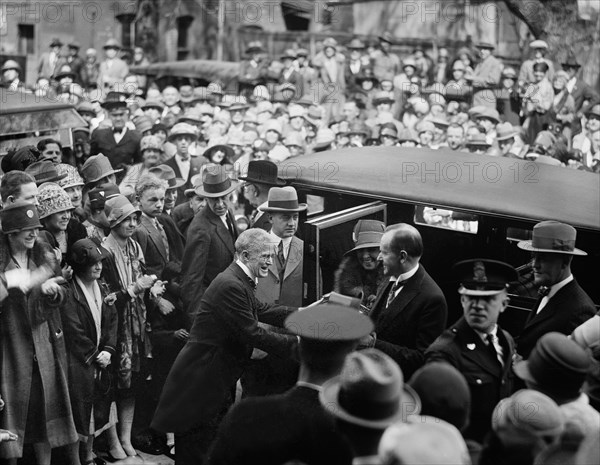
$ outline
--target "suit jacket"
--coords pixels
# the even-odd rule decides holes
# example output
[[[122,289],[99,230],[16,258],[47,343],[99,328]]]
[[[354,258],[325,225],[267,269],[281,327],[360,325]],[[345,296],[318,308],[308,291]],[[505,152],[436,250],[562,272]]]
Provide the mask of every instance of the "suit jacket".
[[[438,338],[426,352],[427,362],[436,361],[444,361],[449,363],[459,370],[465,378],[469,386],[471,395],[471,406],[470,422],[464,436],[481,443],[483,438],[491,428],[491,418],[494,408],[501,399],[507,397],[511,394],[513,381],[512,366],[512,357],[515,352],[513,340],[509,333],[499,328],[497,334],[503,353],[504,364],[502,367],[497,359],[493,356],[479,335],[468,325],[465,319],[461,318]]]
[[[160,278],[165,267],[169,261],[169,254],[163,242],[161,235],[159,231],[152,222],[150,218],[142,213],[140,224],[133,234],[133,239],[137,241],[141,247],[145,259],[146,269],[146,274],[154,274]]]
[[[474,70],[472,83],[473,91],[473,106],[481,105],[496,109],[496,96],[493,90],[497,87],[501,77],[501,73],[504,65],[495,57],[491,55],[478,64]]]
[[[593,302],[574,279],[558,291],[547,303],[540,313],[536,314],[541,298],[536,304],[517,340],[517,351],[526,360],[540,337],[549,332],[558,332],[568,335],[578,326],[596,314],[596,309]]]
[[[336,430],[334,417],[328,414],[319,402],[319,392],[308,387],[296,386],[283,394],[271,396],[244,399],[233,407],[223,421],[209,455],[209,464],[214,465],[246,464],[251,465],[278,465],[295,460],[305,463],[317,465],[351,464],[352,454],[341,434]]]
[[[272,227],[272,222],[270,221],[269,214],[265,213],[258,212],[251,226],[253,228],[258,228],[262,229],[266,231],[270,231]]]
[[[98,88],[104,90],[111,87],[115,84],[122,84],[125,78],[129,73],[129,69],[126,62],[118,58],[114,58],[109,69],[107,61],[102,61],[99,65]]]
[[[182,265],[182,300],[186,311],[191,312],[199,303],[205,291],[218,274],[225,270],[232,263],[234,256],[234,240],[222,221],[206,204],[203,209],[195,216],[188,230]],[[236,229],[235,222],[232,212],[228,211],[228,215]]]
[[[267,277],[259,279],[256,293],[260,301],[271,303],[294,306],[302,306],[303,252],[304,244],[302,240],[293,236],[290,246],[286,262],[284,271],[282,276],[278,258],[274,257],[270,266]]]
[[[101,152],[108,157],[112,165],[113,169],[122,169],[126,172],[128,167],[133,164],[141,161],[141,156],[139,152],[140,147],[141,133],[136,130],[128,129],[117,145],[112,128],[100,127],[93,131],[90,141],[90,154],[95,155]]]
[[[596,104],[600,103],[600,95],[590,86],[586,82],[579,78],[577,78],[571,94],[574,100],[575,104],[575,112],[580,112],[578,111],[584,112]],[[583,109],[583,104],[587,99],[588,103]]]
[[[207,158],[200,156],[190,157],[190,168],[188,178],[185,179],[186,183],[177,189],[178,194],[176,202],[177,206],[187,201],[185,194],[185,189],[192,189],[193,187],[191,180],[194,175],[200,174],[202,166],[208,162]],[[183,178],[183,177],[174,156],[164,162],[164,164],[168,165],[174,170],[176,177]]]
[[[170,261],[182,262],[185,244],[185,237],[179,230],[173,218],[163,211],[157,218],[163,227],[165,231],[169,245],[170,251]]]
[[[254,291],[255,284],[236,263],[232,263],[228,268],[218,275],[210,285],[201,299],[195,302],[196,317],[190,333],[190,338],[178,356],[168,377],[151,426],[158,431],[179,433],[189,431],[202,426],[213,425],[218,419],[221,412],[233,403],[236,382],[243,373],[251,355],[253,347],[285,357],[291,356],[297,345],[296,337],[269,332],[258,325],[258,320],[281,327],[286,317],[296,309],[288,307],[275,306],[262,303],[256,298]]]
[[[393,358],[400,365],[406,380],[425,362],[424,352],[446,327],[447,313],[447,306],[445,298],[440,288],[425,270],[423,266],[419,264],[419,269],[407,282],[388,308],[385,307],[392,284],[388,279],[380,286],[370,315],[374,322],[377,337],[375,347],[381,350]]]
[[[38,78],[43,77],[49,79],[51,79],[54,75],[61,57],[57,56],[53,67],[50,63],[50,52],[44,52],[41,56],[38,65]]]
[[[290,84],[294,85],[296,90],[295,94],[295,98],[298,99],[304,95],[304,80],[302,75],[298,71],[294,70],[286,80],[282,69],[282,71],[277,78],[280,85],[286,84]]]
[[[191,207],[191,206],[188,200],[187,202],[176,205],[171,212],[171,216],[175,223],[179,231],[183,235],[184,239],[187,235],[187,231],[194,217],[194,212]]]

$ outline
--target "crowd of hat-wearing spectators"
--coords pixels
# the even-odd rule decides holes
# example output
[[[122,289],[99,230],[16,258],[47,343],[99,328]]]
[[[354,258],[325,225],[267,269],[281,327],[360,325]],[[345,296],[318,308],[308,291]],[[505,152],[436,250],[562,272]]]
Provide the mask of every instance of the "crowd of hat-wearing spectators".
[[[52,449],[61,448],[66,463],[91,463],[94,449],[115,460],[137,455],[135,449],[172,452],[173,437],[146,430],[172,364],[189,338],[194,315],[188,301],[196,293],[202,293],[233,258],[233,246],[204,242],[203,223],[212,212],[234,246],[243,228],[256,225],[253,210],[270,199],[268,187],[277,185],[277,165],[312,152],[372,145],[441,148],[512,157],[594,171],[599,171],[600,107],[598,97],[577,75],[580,65],[569,56],[558,71],[545,57],[546,43],[533,41],[534,56],[516,72],[494,58],[491,44],[478,44],[479,60],[466,48],[453,60],[441,49],[436,64],[421,50],[401,59],[392,52],[389,33],[369,48],[357,38],[346,45],[347,53],[331,38],[314,58],[304,49],[289,50],[271,62],[259,42],[250,44],[240,70],[240,87],[232,93],[218,85],[155,88],[128,73],[115,40],[106,42],[106,60],[95,68],[92,52],[83,64],[77,58],[78,44],[69,44],[70,57],[60,57],[60,42],[40,62],[39,76],[53,84],[35,89],[40,96],[49,91],[75,104],[88,127],[76,129],[71,150],[52,138],[13,151],[2,158],[0,271],[1,367],[0,458],[28,457],[31,462],[49,464]],[[474,277],[481,276],[479,264],[469,264],[460,290],[466,322],[444,334],[428,355],[431,363],[410,378],[422,417],[406,421],[401,410],[402,372],[396,361],[379,352],[350,353],[368,333],[356,335],[357,341],[334,348],[337,356],[322,366],[314,357],[324,347],[304,347],[304,383],[323,385],[321,400],[340,419],[336,439],[352,443],[337,456],[342,462],[352,456],[366,459],[359,463],[441,463],[441,453],[467,464],[465,438],[472,441],[472,385],[485,384],[487,375],[474,376],[448,347],[468,327],[479,333],[481,305],[496,315],[505,308],[506,276],[499,287],[480,290]],[[473,458],[480,454],[482,463],[532,463],[538,453],[580,453],[579,464],[595,453],[584,434],[600,427],[598,413],[587,403],[581,387],[593,361],[585,351],[598,348],[598,316],[572,335],[584,350],[565,337],[528,335],[528,361],[515,372],[529,388],[512,394],[507,384],[487,399],[484,423],[489,431],[482,451],[468,442]],[[340,293],[355,295],[357,277],[364,281],[358,293],[367,305],[389,306],[390,296],[381,296],[382,275],[379,248],[384,229],[365,232],[342,265],[350,274],[335,276]],[[513,346],[496,325],[480,330],[481,341],[464,343],[461,350],[477,354],[497,345],[501,366],[491,368],[508,384]],[[18,63],[5,62],[2,76],[10,89],[21,89]],[[560,270],[549,285],[563,287],[569,260],[537,266]],[[569,243],[567,254],[577,255],[574,235],[564,239],[564,229],[549,227],[551,236]],[[359,392],[362,381],[372,386],[364,399],[339,396],[339,391]],[[249,165],[260,160],[270,174],[250,172]],[[224,198],[231,196],[241,214],[233,218]],[[192,237],[209,248],[199,261]],[[535,242],[528,250],[564,254]],[[414,439],[422,437],[443,445],[438,451]],[[312,339],[295,323],[287,329],[305,339]],[[530,404],[540,405],[540,416],[527,416]],[[220,458],[217,440],[214,463],[240,463]],[[242,190],[234,180],[254,178]],[[439,381],[456,389],[431,389]],[[221,437],[236,425],[227,419]],[[494,333],[501,341],[490,342],[483,336]],[[483,273],[497,265],[482,261]],[[341,377],[328,385],[324,375]],[[201,261],[206,272],[196,280]],[[589,304],[579,316],[589,318]],[[564,381],[556,384],[556,369]],[[564,326],[551,331],[571,332]],[[270,175],[276,184],[263,182]]]
[[[562,60],[552,61],[553,55],[546,42],[535,39],[528,47],[531,56],[518,67],[506,66],[494,56],[494,45],[483,42],[458,50],[453,57],[444,47],[429,54],[419,47],[407,56],[399,56],[392,51],[393,37],[388,32],[368,44],[357,38],[343,45],[330,38],[320,43],[320,51],[313,56],[304,48],[289,49],[279,56],[269,56],[260,42],[251,42],[245,51],[235,88],[223,88],[217,81],[206,87],[170,86],[160,89],[148,83],[146,77],[130,74],[128,64],[143,65],[149,62],[138,47],[132,57],[120,58],[120,44],[111,38],[103,47],[104,58],[98,58],[95,50],[87,50],[85,60],[79,56],[79,44],[53,40],[40,62],[35,93],[76,104],[89,125],[76,133],[75,150],[81,158],[88,154],[89,130],[111,123],[100,107],[109,90],[121,91],[129,101],[129,127],[141,132],[165,137],[176,122],[185,122],[196,127],[191,155],[200,155],[211,145],[225,144],[234,148],[236,152],[224,162],[243,164],[249,158],[267,158],[276,162],[315,151],[347,147],[376,145],[441,148],[525,159],[578,169],[597,171],[600,146],[600,97],[581,77],[581,64],[572,53]],[[2,66],[4,86],[14,90],[24,88],[19,64],[9,59]],[[174,146],[165,144],[166,156],[174,154]]]

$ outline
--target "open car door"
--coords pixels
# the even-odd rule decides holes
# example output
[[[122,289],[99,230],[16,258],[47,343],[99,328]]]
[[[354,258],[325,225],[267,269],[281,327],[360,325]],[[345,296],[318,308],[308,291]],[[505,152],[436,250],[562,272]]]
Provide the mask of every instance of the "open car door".
[[[303,283],[303,304],[307,305],[315,301],[333,290],[335,272],[346,252],[354,247],[352,232],[359,219],[372,219],[381,221],[387,224],[387,205],[383,202],[378,201],[354,207],[338,212],[324,215],[308,220],[304,223],[304,260]]]

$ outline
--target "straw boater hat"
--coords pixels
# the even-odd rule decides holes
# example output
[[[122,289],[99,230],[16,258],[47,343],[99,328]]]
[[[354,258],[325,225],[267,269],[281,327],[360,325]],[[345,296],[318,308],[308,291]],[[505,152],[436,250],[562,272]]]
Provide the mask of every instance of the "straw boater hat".
[[[238,183],[232,181],[228,176],[224,166],[211,163],[206,165],[205,165],[202,177],[202,185],[195,188],[196,195],[197,194],[204,197],[215,198],[222,197],[234,191],[238,187]]]
[[[196,128],[192,125],[187,123],[176,123],[171,129],[168,139],[170,141],[179,136],[184,135],[192,137],[193,139],[197,139],[198,137]]]
[[[387,355],[376,349],[367,349],[347,355],[341,375],[331,379],[325,383],[319,396],[321,404],[332,414],[345,422],[366,428],[382,430],[399,421],[405,421],[409,415],[418,414],[421,406],[419,398],[412,388],[404,384],[403,375],[398,365]]]
[[[5,206],[0,212],[0,222],[2,225],[2,231],[4,234],[8,234],[34,228],[42,228],[39,218],[36,206],[32,203],[26,202],[20,199],[12,203]]]
[[[277,176],[278,172],[278,168],[276,164],[268,160],[253,160],[248,163],[248,170],[246,176],[239,176],[239,179],[249,183],[263,184],[271,186],[285,186],[285,181]]]
[[[86,183],[90,183],[95,182],[109,175],[121,172],[123,170],[121,169],[114,170],[109,160],[104,154],[101,153],[91,156],[87,159],[81,169],[81,173]]]
[[[149,172],[157,177],[162,180],[167,181],[168,186],[167,189],[177,189],[185,184],[185,179],[176,177],[176,173],[172,170],[174,169],[167,165],[163,164],[155,167],[150,168]]]
[[[71,165],[61,163],[55,166],[59,174],[66,174],[66,177],[57,181],[58,184],[64,189],[77,186],[84,186],[84,181],[77,169]]]
[[[542,221],[534,226],[533,231],[532,240],[521,241],[517,244],[519,248],[527,251],[534,252],[552,253],[583,256],[588,254],[582,250],[575,248],[576,236],[577,233],[575,228],[569,225],[555,221]]]
[[[46,218],[52,214],[74,209],[69,194],[66,193],[65,190],[55,183],[48,182],[40,186],[37,197],[38,201],[38,210],[40,219]]]
[[[259,207],[259,211],[267,213],[294,212],[304,211],[308,208],[306,203],[298,203],[298,198],[296,190],[290,186],[284,187],[274,187],[269,190],[267,202]]]
[[[68,174],[59,174],[55,164],[49,161],[37,161],[26,167],[25,172],[32,176],[38,186],[46,182],[55,182],[65,178]]]
[[[109,223],[109,227],[112,229],[117,226],[133,213],[137,214],[138,218],[141,214],[141,210],[138,208],[133,206],[125,196],[119,194],[105,201],[104,211]]]

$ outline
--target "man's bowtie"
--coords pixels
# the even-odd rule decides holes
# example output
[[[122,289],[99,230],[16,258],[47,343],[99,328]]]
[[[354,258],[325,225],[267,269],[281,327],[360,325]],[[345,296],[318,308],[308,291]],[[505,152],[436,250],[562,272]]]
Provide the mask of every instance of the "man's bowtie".
[[[119,129],[113,128],[113,133],[118,134],[120,134],[122,131],[122,129]]]

